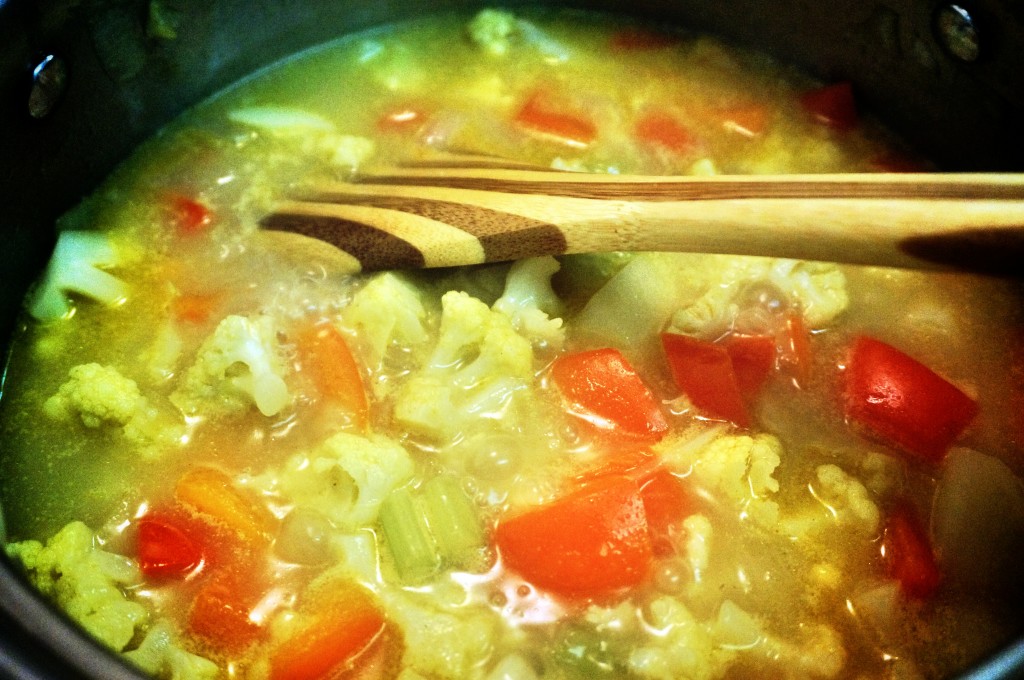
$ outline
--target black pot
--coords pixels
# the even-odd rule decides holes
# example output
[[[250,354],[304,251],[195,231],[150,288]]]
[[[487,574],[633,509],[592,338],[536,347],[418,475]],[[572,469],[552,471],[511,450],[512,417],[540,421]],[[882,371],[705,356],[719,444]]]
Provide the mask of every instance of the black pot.
[[[337,35],[423,12],[417,0],[289,0],[161,0],[160,9],[173,13],[178,37],[165,40],[147,28],[154,5],[147,0],[0,0],[0,230],[0,350],[10,335],[26,287],[44,265],[54,241],[54,219],[91,191],[130,150],[186,107],[267,63]],[[570,0],[567,4],[619,11],[716,33],[738,43],[760,47],[826,78],[853,80],[859,100],[878,113],[907,140],[947,170],[1024,170],[1024,6],[1013,0],[976,0],[960,5],[928,0],[641,0]],[[9,564],[0,558],[0,677],[28,679],[89,677],[109,680],[140,677],[92,642],[32,592]],[[969,679],[1024,677],[1023,638],[966,675]],[[481,4],[472,0],[452,0],[443,6],[467,9]]]

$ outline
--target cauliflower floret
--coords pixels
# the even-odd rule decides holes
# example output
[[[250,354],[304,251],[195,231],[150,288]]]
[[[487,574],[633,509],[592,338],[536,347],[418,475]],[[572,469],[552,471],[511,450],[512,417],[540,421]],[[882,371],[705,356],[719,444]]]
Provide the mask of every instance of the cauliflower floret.
[[[827,464],[816,467],[816,481],[810,485],[811,493],[821,506],[783,519],[780,525],[781,530],[788,535],[797,537],[817,535],[833,529],[839,528],[869,537],[877,533],[880,521],[880,512],[862,483],[834,464]]]
[[[681,601],[670,597],[662,597],[653,601],[646,612],[648,625],[658,633],[649,644],[642,644],[631,652],[628,662],[630,671],[642,677],[669,680],[683,677],[693,680],[701,680],[720,677],[736,653],[729,649],[717,647],[708,627],[697,620]]]
[[[661,446],[663,461],[680,472],[692,470],[692,479],[723,499],[733,503],[740,509],[740,519],[747,519],[764,528],[774,528],[779,516],[779,507],[769,496],[778,491],[779,485],[772,475],[781,462],[782,444],[777,438],[768,434],[751,435],[725,435],[712,440],[704,447],[694,447],[688,440],[674,445],[671,441]]]
[[[195,361],[170,399],[186,415],[211,415],[237,413],[255,404],[263,415],[272,416],[281,412],[290,402],[291,398],[283,377],[285,366],[280,354],[275,325],[271,318],[262,315],[253,319],[232,314],[222,320],[213,333],[200,347]]]
[[[367,355],[368,365],[379,368],[389,346],[412,347],[420,345],[426,341],[428,336],[425,326],[427,314],[419,293],[414,286],[397,274],[386,272],[375,276],[356,292],[350,303],[343,311],[343,321],[358,331],[359,340]]]
[[[43,405],[44,414],[56,420],[70,421],[78,417],[86,427],[95,429],[105,425],[123,426],[122,431],[128,440],[143,447],[143,453],[155,452],[179,439],[184,433],[183,423],[177,421],[154,406],[142,395],[135,381],[124,376],[115,368],[94,363],[74,366],[69,372],[69,379]]]
[[[30,540],[9,544],[6,548],[8,555],[23,565],[30,580],[41,593],[51,598],[74,620],[95,638],[116,651],[122,651],[148,619],[148,612],[141,604],[128,600],[119,586],[130,586],[141,582],[141,575],[135,562],[125,557],[103,551],[96,546],[93,532],[83,522],[71,522],[44,544]]]
[[[160,621],[149,630],[137,648],[124,652],[123,656],[149,675],[170,680],[213,680],[219,676],[219,668],[215,663],[205,658],[186,651],[177,644],[171,626],[165,621]]]
[[[492,418],[515,407],[516,398],[533,379],[533,352],[529,341],[517,334],[507,316],[489,309],[483,302],[460,291],[450,291],[443,296],[439,338],[425,366],[411,377],[398,391],[394,411],[396,420],[401,424],[436,438],[451,439],[470,421]]]
[[[503,294],[494,304],[492,308],[510,318],[515,329],[536,345],[558,348],[563,344],[565,335],[562,318],[551,318],[559,312],[563,305],[551,286],[551,278],[561,267],[554,257],[546,256],[517,261],[510,269]]]
[[[687,275],[704,279],[703,293],[674,313],[670,330],[690,335],[717,334],[730,327],[740,311],[739,297],[751,284],[764,283],[772,285],[787,299],[798,306],[810,327],[818,327],[827,323],[844,311],[849,303],[845,277],[835,264],[784,259],[725,256],[711,256],[704,260],[705,267],[691,269]]]
[[[510,40],[519,34],[518,20],[513,13],[507,11],[488,8],[480,11],[470,22],[467,27],[468,33],[472,42],[494,56],[503,56],[508,52]]]
[[[447,611],[443,604],[438,604],[413,591],[386,590],[381,593],[381,600],[389,620],[395,622],[401,630],[406,643],[402,664],[427,677],[460,680],[475,676],[493,653],[493,641],[497,622],[496,615],[487,608],[460,606],[457,613]]]
[[[135,381],[124,376],[115,368],[94,363],[88,363],[73,367],[68,374],[69,380],[60,386],[59,391],[44,402],[44,413],[57,420],[71,420],[76,414],[87,428],[98,428],[106,422],[124,426],[132,419],[145,402]]]
[[[314,510],[331,520],[339,528],[354,529],[372,524],[376,520],[381,504],[390,492],[410,480],[414,470],[412,459],[401,445],[381,435],[363,436],[342,432],[333,435],[309,454],[301,453],[290,457],[279,471],[267,472],[254,479],[253,485],[261,490],[279,493],[297,506]]]
[[[36,320],[47,321],[70,317],[72,310],[68,297],[68,293],[75,293],[108,305],[121,304],[127,296],[128,288],[124,281],[102,270],[120,264],[118,254],[109,238],[105,234],[77,231],[64,231],[59,234],[55,248],[41,282],[33,289],[28,301],[28,311]]]

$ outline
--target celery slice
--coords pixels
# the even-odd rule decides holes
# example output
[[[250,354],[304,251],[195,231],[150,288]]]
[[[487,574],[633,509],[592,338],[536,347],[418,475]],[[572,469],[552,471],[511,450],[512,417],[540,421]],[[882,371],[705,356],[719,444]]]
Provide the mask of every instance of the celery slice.
[[[396,569],[403,580],[410,581],[422,581],[436,573],[441,565],[441,556],[434,538],[428,526],[426,517],[419,507],[411,492],[406,488],[400,488],[391,492],[381,506],[380,519],[384,535],[393,557]]]
[[[464,566],[484,544],[484,533],[477,513],[472,501],[455,478],[442,476],[434,478],[424,485],[422,492],[422,499],[426,516],[443,558],[449,563],[458,566]]]

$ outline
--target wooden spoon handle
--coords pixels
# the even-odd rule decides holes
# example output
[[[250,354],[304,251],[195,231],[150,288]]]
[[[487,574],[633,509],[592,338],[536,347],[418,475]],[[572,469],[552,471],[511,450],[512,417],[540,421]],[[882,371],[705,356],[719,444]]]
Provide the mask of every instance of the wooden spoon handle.
[[[1024,174],[883,174],[684,177],[619,176],[503,168],[468,162],[438,167],[424,164],[361,176],[354,182],[321,182],[307,189],[301,198],[280,203],[262,226],[317,238],[348,252],[362,270],[466,265],[544,255],[621,250],[655,250],[749,254],[916,268],[952,268],[1016,276],[1024,251]]]

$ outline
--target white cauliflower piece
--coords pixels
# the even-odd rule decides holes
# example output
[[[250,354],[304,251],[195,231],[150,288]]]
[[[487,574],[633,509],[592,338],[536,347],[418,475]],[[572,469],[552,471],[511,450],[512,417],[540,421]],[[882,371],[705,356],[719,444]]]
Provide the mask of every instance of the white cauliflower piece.
[[[11,543],[6,548],[8,555],[22,564],[29,579],[43,595],[52,599],[75,621],[100,642],[117,651],[123,650],[147,621],[148,613],[145,607],[128,599],[121,588],[136,585],[141,582],[141,574],[136,563],[128,558],[104,551],[97,547],[93,532],[83,522],[71,522],[44,544],[34,540]]]
[[[509,270],[503,294],[491,308],[508,316],[514,328],[536,345],[558,348],[563,344],[565,336],[562,319],[553,317],[558,314],[562,307],[561,301],[552,289],[551,278],[560,268],[559,262],[551,256],[526,259],[515,262]]]
[[[495,419],[515,408],[520,395],[533,379],[533,353],[530,342],[517,333],[508,317],[488,308],[486,304],[460,291],[451,291],[442,296],[442,313],[438,340],[425,366],[418,371],[397,391],[394,413],[396,420],[402,425],[436,438],[450,440],[468,425],[486,419]]]
[[[135,381],[124,376],[115,368],[94,363],[86,363],[71,368],[68,374],[69,379],[43,405],[44,412],[53,419],[67,421],[77,416],[86,427],[98,428],[106,422],[125,426],[144,405],[145,401]]]
[[[330,437],[310,453],[299,453],[289,458],[279,471],[269,471],[254,479],[253,486],[263,491],[279,493],[298,507],[316,510],[341,529],[355,529],[369,525],[376,521],[382,503],[389,493],[409,480],[414,470],[412,459],[401,445],[382,435],[361,436],[341,431]]]
[[[359,167],[373,155],[375,148],[373,140],[365,137],[342,134],[337,131],[334,123],[318,114],[296,108],[269,105],[241,108],[229,112],[228,117],[232,122],[247,126],[297,145],[302,154],[319,157],[336,166],[352,169]]]
[[[292,400],[284,380],[285,364],[281,356],[275,323],[267,316],[247,317],[232,315],[225,318],[199,348],[195,362],[188,370],[183,380],[171,395],[171,402],[187,415],[220,415],[240,412],[255,404],[263,415],[272,416],[281,412]]]
[[[779,528],[786,534],[795,537],[816,536],[831,530],[840,529],[867,537],[877,534],[880,522],[880,511],[861,482],[834,464],[825,464],[817,467],[815,475],[816,479],[810,486],[811,493],[820,506],[783,519]]]
[[[219,677],[219,668],[215,663],[205,658],[182,649],[177,642],[171,627],[166,621],[160,621],[149,630],[137,648],[122,653],[125,658],[149,675],[170,680],[213,680]]]
[[[184,424],[164,413],[150,403],[141,393],[135,381],[122,375],[116,368],[88,362],[74,367],[68,373],[69,378],[43,405],[43,411],[48,417],[65,422],[78,418],[86,427],[94,429],[107,425],[122,426],[122,432],[128,440],[143,447],[143,452],[158,451],[160,447],[170,445],[184,434]]]
[[[427,677],[460,680],[474,676],[492,656],[497,621],[495,613],[484,607],[471,608],[459,605],[457,613],[451,612],[431,599],[413,591],[385,590],[380,593],[386,614],[401,630],[406,643],[402,664]]]
[[[663,680],[686,678],[690,680],[705,680],[720,677],[736,655],[734,651],[716,646],[714,638],[706,625],[696,619],[683,603],[672,597],[660,597],[650,604],[646,613],[647,623],[657,634],[646,644],[640,644],[631,652],[628,661],[629,670],[638,676]]]
[[[55,248],[41,281],[35,286],[28,299],[28,311],[38,321],[50,321],[71,316],[73,308],[68,298],[69,294],[74,293],[110,306],[120,304],[127,298],[128,288],[124,281],[104,270],[118,265],[120,259],[110,239],[102,233],[78,231],[64,231],[59,234]]]
[[[699,514],[692,514],[683,521],[683,528],[686,536],[685,547],[685,561],[690,570],[693,584],[699,584],[703,582],[703,576],[707,569],[710,561],[710,554],[713,529],[711,522],[706,516]]]
[[[832,320],[845,310],[849,303],[845,277],[835,264],[782,259],[728,256],[710,256],[704,260],[706,266],[692,269],[690,276],[704,279],[703,293],[674,313],[670,330],[685,334],[696,335],[717,334],[731,327],[740,310],[739,296],[752,284],[761,282],[771,284],[791,302],[799,308],[810,327],[818,327]]]
[[[778,504],[770,498],[780,487],[772,474],[781,462],[782,446],[778,438],[768,434],[752,435],[725,435],[712,440],[704,447],[693,447],[687,440],[676,446],[669,442],[661,446],[662,459],[673,468],[681,472],[692,470],[692,479],[707,490],[712,496],[736,506],[740,510],[739,519],[749,520],[764,528],[773,528],[778,520],[779,514]]]
[[[511,40],[519,34],[518,20],[513,13],[502,10],[487,8],[477,13],[467,26],[467,30],[471,41],[488,53],[495,56],[504,56],[508,52]]]
[[[426,327],[427,313],[420,295],[414,286],[401,276],[391,272],[385,272],[374,276],[356,292],[342,314],[343,322],[357,331],[360,345],[366,352],[368,366],[379,368],[389,348],[393,346],[404,347],[413,347],[423,344],[429,338]]]

